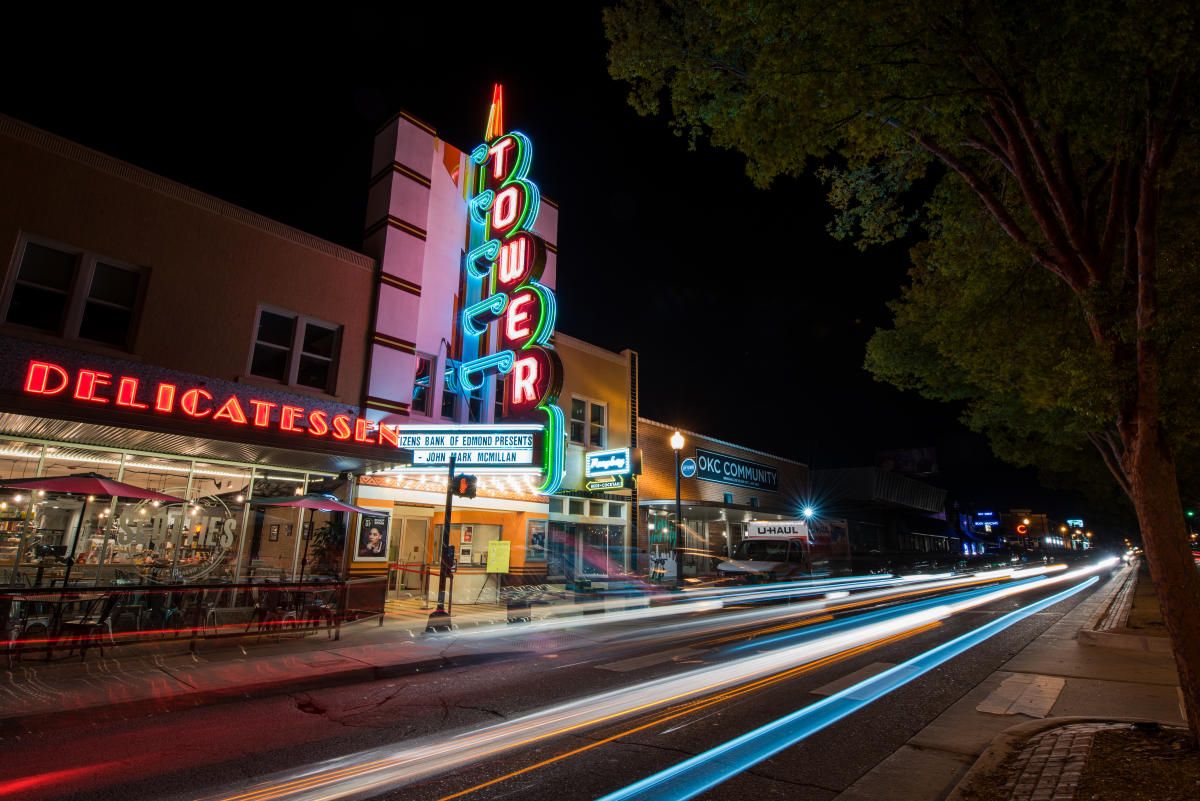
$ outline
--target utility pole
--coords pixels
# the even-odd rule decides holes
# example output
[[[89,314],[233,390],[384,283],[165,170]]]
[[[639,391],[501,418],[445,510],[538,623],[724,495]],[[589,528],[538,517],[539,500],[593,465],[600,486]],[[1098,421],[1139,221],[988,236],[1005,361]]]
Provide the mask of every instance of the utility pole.
[[[446,496],[445,517],[440,540],[440,559],[437,606],[428,619],[426,633],[451,628],[451,616],[446,612],[445,605],[446,585],[447,577],[453,569],[453,549],[450,543],[450,533],[456,458],[452,453],[450,457]]]

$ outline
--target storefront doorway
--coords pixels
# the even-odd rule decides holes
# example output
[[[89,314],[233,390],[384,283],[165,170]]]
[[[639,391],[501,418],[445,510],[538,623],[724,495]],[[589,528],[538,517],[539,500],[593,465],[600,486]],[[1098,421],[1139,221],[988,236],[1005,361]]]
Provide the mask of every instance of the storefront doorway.
[[[425,586],[428,562],[427,557],[430,552],[430,525],[433,512],[432,508],[395,506],[392,513],[391,525],[395,534],[391,539],[392,551],[389,555],[389,595],[407,597],[408,593],[422,591]]]

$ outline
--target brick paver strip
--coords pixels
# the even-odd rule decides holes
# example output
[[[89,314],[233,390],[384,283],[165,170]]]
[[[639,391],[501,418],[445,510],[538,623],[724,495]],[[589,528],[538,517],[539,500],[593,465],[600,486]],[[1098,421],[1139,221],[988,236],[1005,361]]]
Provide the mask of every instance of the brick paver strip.
[[[1093,740],[1098,732],[1109,729],[1129,728],[1129,724],[1083,723],[1057,727],[1032,738],[1016,757],[1010,767],[1010,775],[1005,786],[1010,801],[1074,801],[1083,768],[1090,753]]]

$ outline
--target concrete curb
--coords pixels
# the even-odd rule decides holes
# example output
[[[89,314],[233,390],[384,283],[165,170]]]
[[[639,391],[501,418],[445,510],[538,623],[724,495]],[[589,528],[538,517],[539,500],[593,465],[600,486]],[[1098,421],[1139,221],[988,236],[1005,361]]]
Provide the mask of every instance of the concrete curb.
[[[1129,634],[1112,631],[1098,631],[1086,629],[1081,629],[1079,633],[1079,643],[1092,646],[1166,654],[1172,653],[1172,645],[1169,637]]]
[[[1066,716],[1026,722],[1007,728],[994,738],[991,743],[972,765],[946,797],[944,801],[965,801],[965,791],[979,776],[987,774],[1010,760],[1020,752],[1030,738],[1052,729],[1079,723],[1156,723],[1160,725],[1174,727],[1177,723],[1159,721],[1147,718],[1099,717],[1090,716]]]
[[[461,666],[502,658],[509,653],[501,652],[494,654],[471,654],[433,657],[385,665],[367,665],[316,675],[184,692],[161,698],[147,698],[108,704],[104,703],[72,709],[12,716],[0,718],[0,738],[19,735],[35,727],[40,731],[51,731],[115,719],[189,709],[234,701],[283,695],[348,684],[386,679],[446,668]]]
[[[1156,653],[1168,654],[1172,652],[1172,645],[1169,637],[1134,634],[1124,629],[1130,614],[1138,582],[1138,565],[1135,563],[1126,568],[1128,573],[1109,601],[1101,605],[1097,611],[1079,631],[1078,639],[1081,644],[1092,646]]]

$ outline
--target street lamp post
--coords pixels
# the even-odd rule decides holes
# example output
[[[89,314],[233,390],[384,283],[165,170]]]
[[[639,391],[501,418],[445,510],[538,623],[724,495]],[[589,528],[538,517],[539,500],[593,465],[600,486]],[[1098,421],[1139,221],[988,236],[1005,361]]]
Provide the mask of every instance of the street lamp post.
[[[681,452],[684,445],[684,438],[680,432],[676,431],[670,438],[670,442],[675,454],[675,539],[674,546],[676,566],[676,585],[681,586],[683,582],[683,548],[681,522]]]

